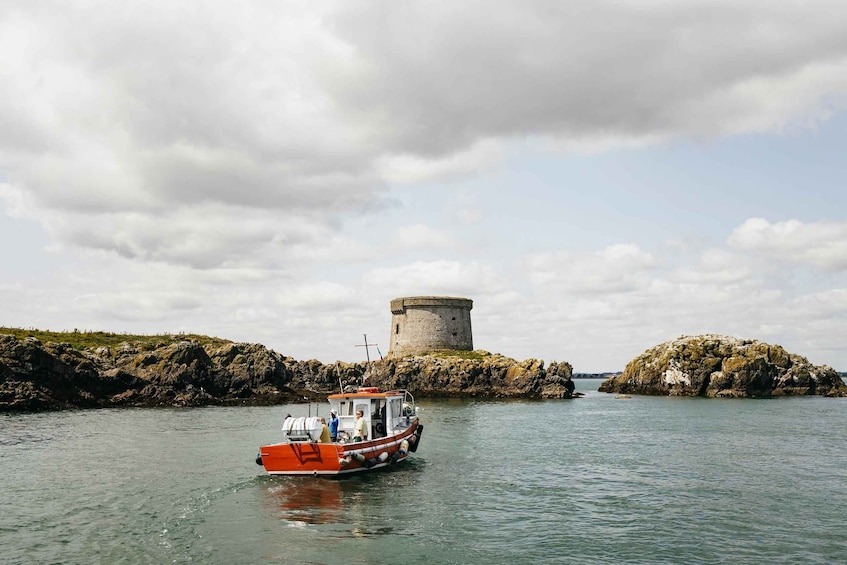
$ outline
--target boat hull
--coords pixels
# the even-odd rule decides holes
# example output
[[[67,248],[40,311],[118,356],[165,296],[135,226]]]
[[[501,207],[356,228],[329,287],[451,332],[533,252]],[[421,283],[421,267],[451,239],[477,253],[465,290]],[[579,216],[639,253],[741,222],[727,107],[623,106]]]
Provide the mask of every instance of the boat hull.
[[[346,443],[322,443],[306,441],[287,442],[261,446],[258,459],[269,475],[317,475],[338,476],[378,470],[403,461],[409,453],[416,450],[424,427],[415,419],[409,427],[392,435],[362,442]]]

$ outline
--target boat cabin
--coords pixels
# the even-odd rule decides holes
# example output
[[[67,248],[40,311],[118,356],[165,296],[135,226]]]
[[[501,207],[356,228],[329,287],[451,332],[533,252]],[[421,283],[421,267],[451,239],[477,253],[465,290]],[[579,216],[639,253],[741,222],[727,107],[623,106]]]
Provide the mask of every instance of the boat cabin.
[[[391,391],[381,392],[375,387],[360,387],[354,392],[334,394],[328,397],[331,410],[335,411],[339,419],[338,436],[340,442],[351,441],[354,434],[357,411],[361,410],[369,432],[368,440],[395,434],[395,430],[404,430],[409,426],[411,418],[415,415],[414,399],[408,391]]]

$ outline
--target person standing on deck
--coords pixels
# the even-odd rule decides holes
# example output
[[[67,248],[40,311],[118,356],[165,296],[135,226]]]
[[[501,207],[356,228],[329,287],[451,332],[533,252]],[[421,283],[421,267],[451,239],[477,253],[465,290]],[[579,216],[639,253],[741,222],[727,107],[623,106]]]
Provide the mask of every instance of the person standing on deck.
[[[332,442],[336,442],[337,438],[337,434],[339,421],[336,413],[333,409],[330,413],[329,428],[331,439]]]
[[[320,420],[322,425],[322,429],[321,434],[319,438],[319,443],[327,443],[331,441],[330,431],[325,419],[321,418]]]
[[[368,436],[367,425],[364,419],[362,410],[357,410],[356,415],[356,419],[354,431],[354,436],[353,441],[366,441]]]

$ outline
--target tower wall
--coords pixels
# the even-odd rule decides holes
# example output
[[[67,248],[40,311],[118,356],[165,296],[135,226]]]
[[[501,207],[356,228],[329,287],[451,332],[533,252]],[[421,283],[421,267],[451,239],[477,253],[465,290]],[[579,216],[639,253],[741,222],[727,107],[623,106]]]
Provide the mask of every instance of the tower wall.
[[[470,313],[473,303],[470,299],[454,297],[419,296],[413,297],[398,298],[391,301],[392,317],[390,347],[389,355],[400,357],[442,349],[465,350],[473,350],[473,343]]]

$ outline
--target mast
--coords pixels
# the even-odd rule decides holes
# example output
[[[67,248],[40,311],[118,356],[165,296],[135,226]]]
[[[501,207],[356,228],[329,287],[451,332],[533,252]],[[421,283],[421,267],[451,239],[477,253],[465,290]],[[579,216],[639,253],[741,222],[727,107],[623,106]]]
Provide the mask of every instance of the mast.
[[[366,356],[367,360],[366,369],[363,375],[362,384],[368,379],[371,366],[371,362],[369,354],[369,347],[377,347],[378,352],[378,344],[374,343],[368,343],[366,334],[363,334],[364,338],[364,344],[356,344],[355,347],[364,347],[366,352]]]

